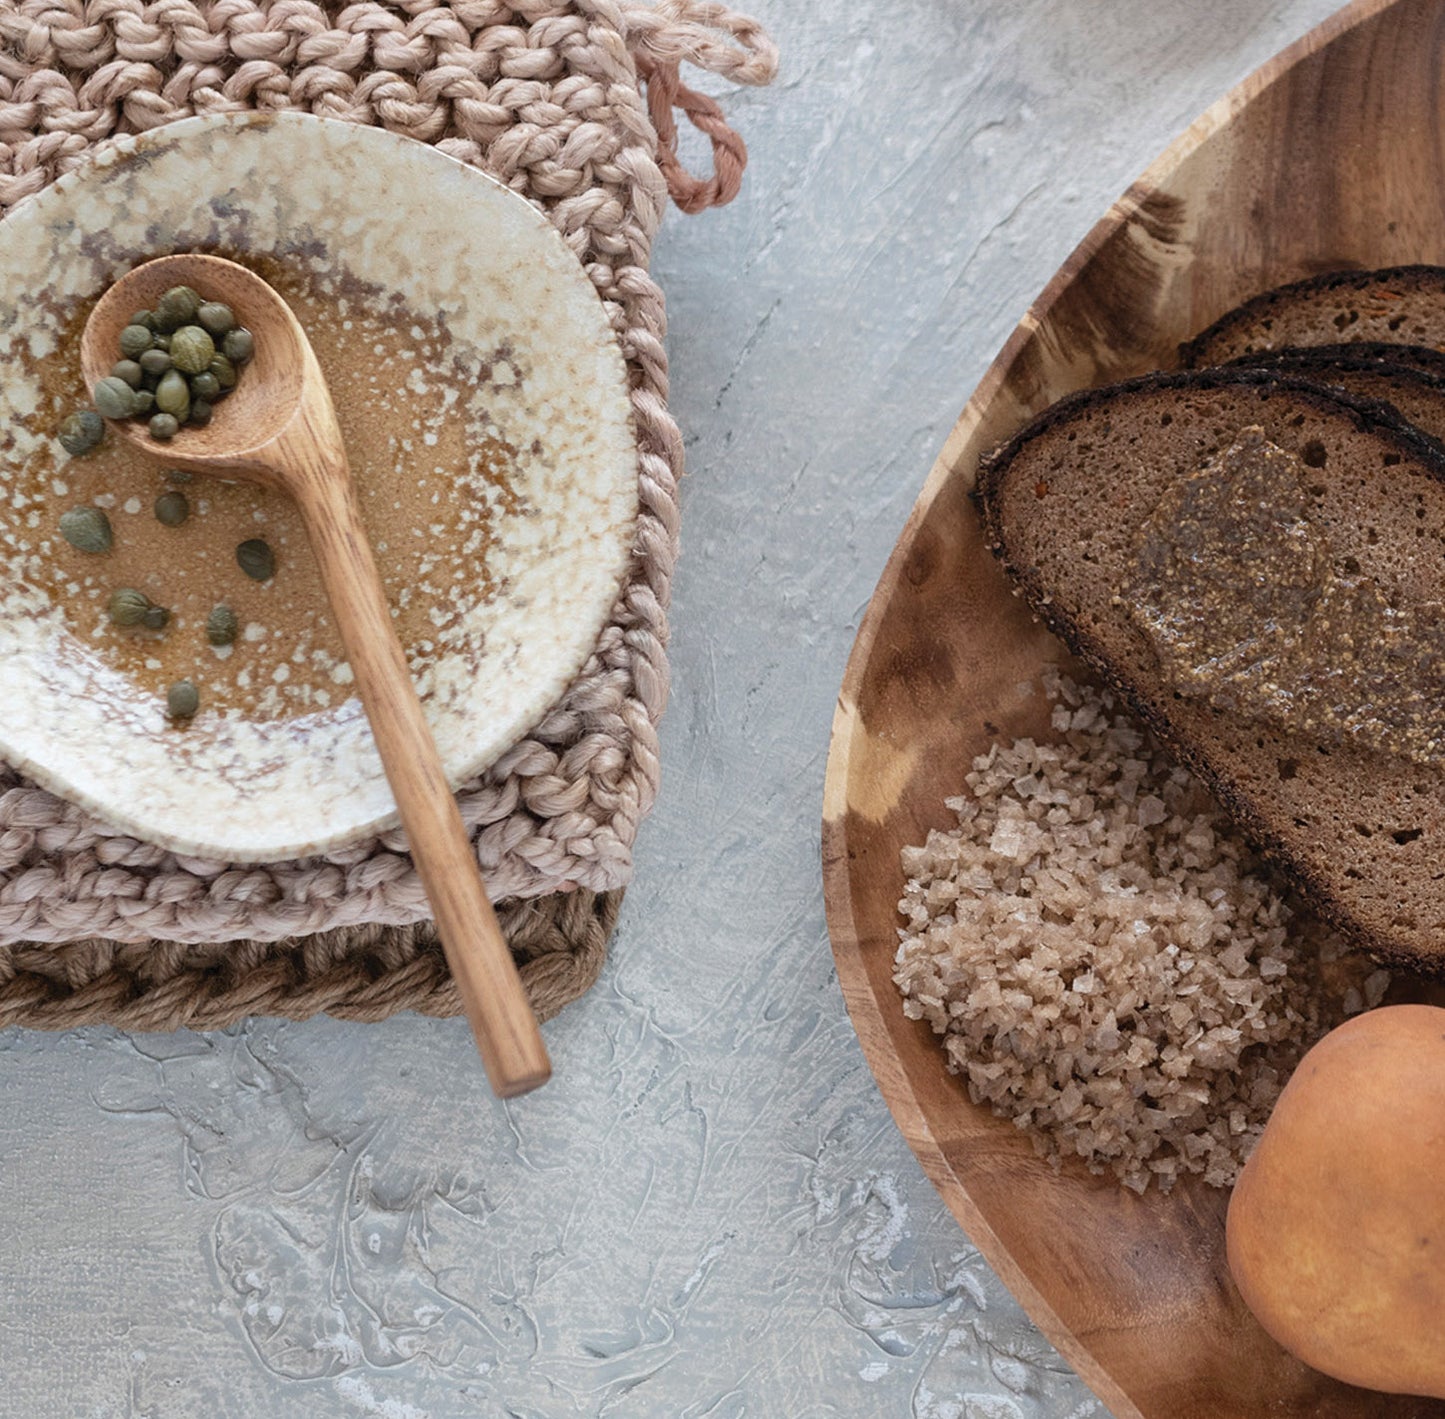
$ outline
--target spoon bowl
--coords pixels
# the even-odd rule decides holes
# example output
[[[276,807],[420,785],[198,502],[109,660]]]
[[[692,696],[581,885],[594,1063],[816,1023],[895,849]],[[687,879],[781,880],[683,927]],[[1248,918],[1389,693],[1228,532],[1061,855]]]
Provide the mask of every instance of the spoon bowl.
[[[107,421],[146,454],[171,466],[221,477],[249,479],[288,493],[297,503],[441,940],[493,1088],[500,1096],[516,1095],[537,1087],[551,1075],[547,1054],[512,958],[482,883],[479,868],[408,669],[362,520],[329,390],[305,332],[288,306],[268,284],[238,263],[207,255],[181,253],[152,260],[119,278],[95,304],[82,336],[80,364],[91,389],[116,363],[119,335],[133,312],[149,308],[170,288],[184,284],[228,306],[255,338],[255,355],[205,427],[184,427],[173,440],[156,440],[140,420]]]
[[[150,456],[177,468],[243,477],[272,486],[286,486],[286,473],[269,467],[262,454],[297,415],[309,376],[321,379],[310,344],[291,309],[271,286],[245,267],[223,258],[197,253],[181,253],[152,260],[130,271],[107,289],[92,310],[81,340],[81,363],[86,386],[92,390],[120,358],[119,337],[135,312],[152,308],[166,290],[184,284],[230,306],[240,325],[265,338],[256,340],[255,353],[234,389],[216,404],[212,422],[202,427],[188,427],[175,440],[163,441],[151,437],[145,419],[113,421],[112,427]]]

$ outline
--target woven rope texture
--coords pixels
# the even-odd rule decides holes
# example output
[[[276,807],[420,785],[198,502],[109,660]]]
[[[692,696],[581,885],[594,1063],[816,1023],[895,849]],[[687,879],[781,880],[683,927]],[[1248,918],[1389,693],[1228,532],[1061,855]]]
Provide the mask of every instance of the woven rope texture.
[[[160,942],[131,943],[91,940],[56,946],[13,946],[0,951],[0,1028],[13,1025],[60,1030],[101,1022],[130,1030],[218,1029],[257,1014],[302,1020],[320,1012],[373,1023],[403,1009],[443,1017],[462,1013],[456,990],[429,922],[406,928],[350,928],[283,943],[245,941],[196,945]],[[623,894],[578,891],[502,906],[498,916],[511,944],[531,1004],[540,1019],[548,1019],[591,987],[600,971]]]
[[[574,251],[602,297],[628,363],[638,443],[641,508],[630,577],[581,675],[537,729],[458,796],[490,889],[512,926],[526,920],[538,939],[590,941],[611,917],[630,872],[633,837],[659,786],[656,727],[668,693],[666,605],[677,546],[681,437],[668,412],[663,297],[646,268],[669,188],[688,211],[734,195],[746,152],[713,102],[681,85],[678,65],[687,61],[743,84],[770,81],[777,54],[757,25],[708,0],[588,0],[504,4],[486,1],[320,4],[308,0],[25,0],[0,6],[0,211],[79,165],[106,139],[195,114],[284,109],[388,127],[478,166],[539,205]],[[241,867],[182,858],[118,833],[12,772],[0,772],[0,1023],[71,1024],[101,1018],[151,1027],[220,1022],[241,1014],[329,1011],[370,1018],[398,1007],[449,1010],[455,1004],[426,931],[394,930],[426,921],[426,903],[400,831],[308,861]],[[674,102],[709,136],[716,173],[696,179],[677,162]],[[571,993],[590,985],[588,949]],[[222,969],[207,943],[232,943]]]

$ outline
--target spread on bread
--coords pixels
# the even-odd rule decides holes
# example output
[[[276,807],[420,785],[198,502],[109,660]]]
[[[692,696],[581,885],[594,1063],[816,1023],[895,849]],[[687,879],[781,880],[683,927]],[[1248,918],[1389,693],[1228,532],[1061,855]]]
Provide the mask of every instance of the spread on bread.
[[[1354,556],[1339,556],[1318,516],[1321,473],[1308,467],[1309,447],[1303,457],[1274,445],[1256,424],[1242,430],[1226,448],[1169,488],[1136,532],[1121,588],[1122,605],[1153,647],[1164,680],[1182,693],[1203,696],[1218,708],[1336,741],[1352,736],[1362,745],[1429,765],[1445,750],[1445,608],[1438,601],[1396,606]]]

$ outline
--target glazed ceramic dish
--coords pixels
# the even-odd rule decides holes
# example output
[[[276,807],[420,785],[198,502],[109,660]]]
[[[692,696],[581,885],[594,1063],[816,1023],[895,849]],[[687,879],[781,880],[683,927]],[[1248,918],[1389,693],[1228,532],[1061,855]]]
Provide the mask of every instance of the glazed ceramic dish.
[[[980,458],[1061,395],[1174,363],[1178,344],[1257,291],[1326,270],[1445,262],[1445,161],[1437,87],[1445,49],[1445,9],[1435,0],[1359,0],[1282,54],[1200,118],[1111,209],[1043,291],[974,394],[933,469],[868,608],[842,684],[828,769],[823,840],[827,918],[841,983],[867,1058],[901,1131],[967,1232],[1038,1324],[1119,1419],[1443,1419],[1445,1401],[1381,1395],[1339,1384],[1288,1356],[1254,1321],[1228,1274],[1223,1240],[1228,1193],[1190,1176],[1168,1193],[1133,1194],[1075,1161],[1055,1173],[1014,1125],[972,1102],[927,1023],[906,1019],[893,974],[904,885],[900,849],[956,821],[942,800],[962,791],[971,760],[997,742],[1050,731],[1042,673],[1065,660],[1063,647],[1031,617],[988,552],[969,496]]]
[[[600,300],[572,252],[530,203],[432,148],[379,130],[296,115],[238,115],[184,121],[119,143],[16,209],[0,225],[0,458],[8,496],[0,500],[0,754],[46,786],[134,834],[188,854],[244,862],[297,857],[357,840],[394,821],[394,806],[293,506],[272,491],[200,478],[177,484],[112,434],[96,452],[70,459],[54,436],[66,412],[88,401],[76,368],[79,330],[99,293],[131,266],[172,251],[212,251],[249,265],[272,282],[302,318],[331,388],[371,540],[449,780],[471,778],[532,728],[580,670],[616,598],[629,557],[637,504],[636,458],[624,362]],[[114,549],[99,556],[76,551],[57,534],[60,514],[79,504],[102,507],[114,528]],[[116,629],[104,609],[117,587],[134,587],[173,613],[164,632]],[[259,536],[277,555],[275,577],[256,583],[237,565],[236,546]],[[199,686],[202,710],[184,726],[166,718],[165,686],[181,678]],[[203,626],[215,605],[230,606],[243,628],[232,646],[210,647]],[[156,496],[178,485],[191,507],[182,527],[163,526],[151,511]]]

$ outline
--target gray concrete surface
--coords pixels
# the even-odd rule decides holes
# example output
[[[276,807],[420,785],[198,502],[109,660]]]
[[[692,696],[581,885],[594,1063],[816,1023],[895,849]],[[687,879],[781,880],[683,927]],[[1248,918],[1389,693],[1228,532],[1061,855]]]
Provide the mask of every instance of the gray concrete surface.
[[[833,699],[860,616],[934,454],[986,364],[1034,294],[1108,203],[1207,102],[1335,7],[1326,0],[908,0],[755,5],[784,48],[777,86],[725,99],[753,154],[745,193],[730,210],[667,223],[655,263],[670,298],[673,405],[689,442],[683,561],[674,599],[674,698],[665,726],[665,792],[640,841],[636,876],[603,980],[547,1030],[557,1078],[543,1093],[505,1106],[489,1099],[464,1026],[402,1017],[379,1027],[261,1022],[212,1036],[0,1035],[0,1417],[225,1416],[752,1419],[869,1415],[941,1419],[1106,1419],[1104,1409],[1036,1332],[942,1206],[889,1120],[848,1023],[826,944],[818,866],[819,806]]]

